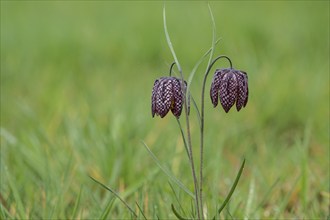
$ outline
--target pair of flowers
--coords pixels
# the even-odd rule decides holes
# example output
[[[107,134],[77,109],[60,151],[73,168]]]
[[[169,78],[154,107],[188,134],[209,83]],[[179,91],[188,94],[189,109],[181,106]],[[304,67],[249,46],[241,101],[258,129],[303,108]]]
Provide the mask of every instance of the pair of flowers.
[[[247,72],[236,70],[232,68],[226,68],[224,69],[217,69],[214,74],[213,79],[211,84],[210,95],[213,106],[217,107],[219,98],[222,106],[226,113],[229,111],[232,106],[236,103],[236,107],[237,111],[246,106],[248,99],[248,81]],[[171,111],[175,117],[179,118],[181,114],[184,100],[184,96],[186,92],[187,85],[186,81],[182,81],[180,78],[169,76],[171,77],[161,77],[155,81],[152,91],[152,116],[159,115],[162,119],[171,109]]]

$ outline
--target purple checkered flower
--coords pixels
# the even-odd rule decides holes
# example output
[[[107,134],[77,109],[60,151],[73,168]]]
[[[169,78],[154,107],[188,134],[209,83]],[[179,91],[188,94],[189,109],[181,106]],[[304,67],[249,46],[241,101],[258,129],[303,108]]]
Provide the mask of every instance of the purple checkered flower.
[[[173,114],[176,118],[180,117],[184,100],[184,95],[183,91],[185,91],[187,84],[185,80],[184,83],[181,83],[181,79],[174,77],[161,77],[155,81],[152,91],[152,118],[155,114],[160,116],[162,118],[171,110]],[[184,88],[181,88],[183,84]],[[189,100],[188,103],[189,106]]]
[[[248,99],[248,80],[247,73],[243,71],[236,70],[231,68],[225,69],[217,69],[214,74],[211,86],[210,93],[212,103],[215,108],[218,103],[218,99],[219,97],[222,106],[226,113],[229,111],[232,106],[236,103],[236,108],[239,112],[241,108],[246,106]]]

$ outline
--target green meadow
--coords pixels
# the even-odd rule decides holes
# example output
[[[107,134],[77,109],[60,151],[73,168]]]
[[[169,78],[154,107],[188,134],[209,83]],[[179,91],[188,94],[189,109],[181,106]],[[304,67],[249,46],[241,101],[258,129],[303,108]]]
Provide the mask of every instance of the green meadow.
[[[1,112],[0,135],[1,150],[0,173],[0,219],[131,219],[133,215],[118,198],[90,178],[94,178],[117,192],[138,215],[138,219],[174,219],[171,203],[186,217],[193,216],[193,200],[162,171],[141,142],[146,143],[162,164],[192,192],[193,183],[189,164],[177,122],[171,113],[163,118],[151,116],[151,92],[155,79],[168,75],[173,58],[166,40],[163,24],[163,2],[103,1],[1,1]],[[219,61],[213,68],[206,83],[204,174],[204,214],[212,218],[228,193],[243,159],[246,159],[245,168],[233,196],[219,218],[224,219],[326,219],[329,215],[330,200],[329,169],[329,1],[219,1],[210,3],[215,20],[218,42],[214,55],[226,55],[230,57],[235,68],[247,71],[249,79],[249,100],[246,107],[239,112],[233,107],[228,114],[219,106],[214,109],[208,94],[214,69],[228,67],[226,60]],[[206,2],[171,2],[166,2],[166,14],[168,31],[186,79],[196,63],[212,45],[212,21]],[[191,93],[199,106],[201,101],[200,93],[208,56],[198,68],[191,85]],[[198,167],[199,141],[199,127],[196,109],[191,107],[191,122],[192,144]],[[180,75],[175,66],[173,75]],[[184,123],[184,116],[179,119]]]

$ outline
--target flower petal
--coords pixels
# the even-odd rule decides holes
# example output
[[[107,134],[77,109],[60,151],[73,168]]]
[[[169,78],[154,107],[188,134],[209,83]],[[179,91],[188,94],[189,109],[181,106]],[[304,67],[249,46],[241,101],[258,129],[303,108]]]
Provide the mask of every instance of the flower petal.
[[[152,116],[153,118],[156,112],[157,112],[156,109],[156,95],[159,85],[159,80],[157,80],[159,79],[155,80],[154,85],[152,91],[152,95],[151,99],[152,103]]]
[[[216,107],[218,103],[218,97],[220,82],[220,72],[218,72],[218,69],[214,74],[211,85],[210,94],[211,101],[214,107]]]
[[[173,99],[173,95],[172,84],[173,80],[172,77],[166,77],[164,80],[163,88],[161,88],[162,90],[162,97],[163,107],[165,107],[161,110],[160,115],[163,118],[168,112],[170,110]]]
[[[243,73],[244,78],[244,82],[245,92],[246,93],[243,107],[245,107],[248,101],[248,96],[249,92],[248,85],[248,77],[246,72],[242,71],[239,72]]]
[[[220,84],[221,80],[226,73],[229,72],[229,69],[217,69],[214,74],[213,79],[211,85],[210,93],[211,101],[214,107],[216,107],[218,105],[219,93]]]
[[[237,75],[238,85],[238,92],[237,96],[236,107],[237,111],[241,111],[240,110],[244,105],[245,107],[245,102],[247,98],[247,86],[245,74],[244,74],[240,71],[235,71],[236,77]]]
[[[182,92],[180,80],[176,78],[173,77],[173,88],[172,86],[173,92],[173,104],[171,110],[174,116],[178,117],[177,118],[181,115],[183,103],[183,97],[184,97]]]
[[[237,78],[232,69],[230,72],[224,75],[220,82],[220,101],[226,113],[227,113],[234,104],[237,98],[237,89],[238,87]]]
[[[155,111],[156,115],[161,115],[159,116],[164,117],[163,114],[165,107],[165,106],[163,102],[163,98],[164,82],[164,77],[163,77],[159,79],[159,83],[158,87],[156,91],[155,106]]]

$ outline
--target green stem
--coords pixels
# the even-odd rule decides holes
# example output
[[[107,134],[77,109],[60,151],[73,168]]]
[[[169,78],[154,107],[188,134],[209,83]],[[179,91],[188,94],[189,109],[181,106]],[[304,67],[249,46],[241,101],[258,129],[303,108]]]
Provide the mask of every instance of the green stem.
[[[177,62],[173,62],[170,67],[169,74],[170,78],[172,75],[172,71],[173,67],[176,63]]]
[[[186,94],[185,92],[187,91],[183,91],[187,89],[185,89],[184,80],[182,70],[177,58],[168,33],[167,28],[166,21],[166,17],[165,6],[163,9],[163,13],[164,29],[168,45],[170,49],[180,74],[181,78],[181,85],[182,91],[184,95],[184,108],[186,117],[187,135],[188,141],[189,159],[191,166],[192,173],[194,185],[195,197],[195,203],[197,211],[198,219],[202,219],[200,218],[199,195],[199,191],[197,179],[195,169],[193,157],[193,154],[191,141],[190,128],[187,103],[187,98],[188,90]]]
[[[201,205],[201,209],[203,209],[202,204],[203,198],[202,193],[203,195],[203,164],[204,144],[204,113],[205,93],[205,88],[207,77],[211,69],[217,60],[218,60],[222,58],[225,58],[229,61],[231,69],[232,67],[232,63],[228,56],[221,55],[214,59],[209,66],[204,76],[202,88],[201,101],[201,122],[200,131],[201,135],[200,144],[200,168],[199,195]]]
[[[186,119],[187,133],[188,145],[184,136],[183,131],[181,128],[181,125],[179,120],[177,120],[179,124],[182,135],[183,140],[186,148],[189,160],[191,167],[194,185],[195,198],[195,202],[198,218],[199,220],[200,218],[200,213],[199,204],[200,206],[198,191],[198,185],[196,173],[194,163],[192,147],[191,138],[190,125],[189,121],[188,108],[187,101],[187,97],[188,96],[184,95],[184,106]],[[182,70],[178,64],[178,69],[180,73],[181,79],[181,86],[183,94],[187,94],[188,92],[189,91],[184,91],[185,86],[184,83]],[[174,61],[171,65],[169,74],[171,75],[173,66],[177,63],[175,62]]]
[[[188,96],[184,95],[184,106],[186,119],[187,135],[188,143],[189,159],[191,166],[192,173],[194,185],[195,197],[196,197],[195,200],[197,212],[198,219],[201,219],[200,212],[200,203],[199,192],[199,188],[196,173],[193,156],[192,144],[191,137],[190,125],[189,121],[188,108],[187,101],[187,97]],[[182,78],[181,83],[181,88],[184,88],[183,77],[183,75],[181,71],[180,70],[181,78]],[[187,94],[189,92],[185,90],[183,94]]]

